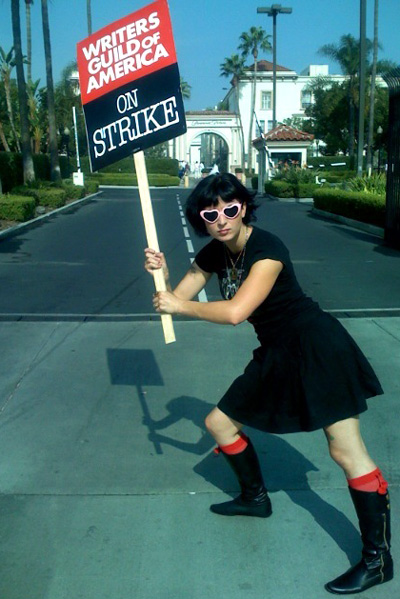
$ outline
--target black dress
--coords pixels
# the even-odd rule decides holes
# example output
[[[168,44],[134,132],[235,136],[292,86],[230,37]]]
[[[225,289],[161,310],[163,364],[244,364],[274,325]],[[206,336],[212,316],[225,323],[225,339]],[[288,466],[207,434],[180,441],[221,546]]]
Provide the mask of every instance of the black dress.
[[[253,353],[253,357],[243,373],[231,385],[218,404],[219,408],[232,419],[257,429],[275,433],[284,433],[315,430],[361,413],[367,409],[366,399],[384,393],[372,368],[360,349],[338,320],[321,310],[318,304],[304,294],[297,281],[287,248],[276,236],[254,226],[244,252],[237,261],[234,276],[239,284],[244,281],[254,263],[265,258],[281,261],[284,266],[266,300],[254,312],[248,320],[254,327],[261,345]],[[222,296],[227,299],[234,294],[231,263],[225,246],[221,241],[213,240],[196,255],[196,262],[205,272],[215,272],[219,279]]]

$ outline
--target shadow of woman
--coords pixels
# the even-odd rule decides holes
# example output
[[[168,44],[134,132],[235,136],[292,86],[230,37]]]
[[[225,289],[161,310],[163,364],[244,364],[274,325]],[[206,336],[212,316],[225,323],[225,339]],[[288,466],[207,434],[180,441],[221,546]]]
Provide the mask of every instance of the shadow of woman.
[[[251,435],[257,451],[267,487],[272,494],[281,491],[285,492],[294,503],[311,514],[316,522],[337,544],[351,562],[357,561],[360,550],[360,539],[359,532],[343,513],[327,502],[309,485],[307,473],[311,471],[319,471],[317,467],[282,437],[258,431],[252,431]],[[204,418],[214,406],[197,398],[188,396],[181,396],[171,400],[166,406],[169,412],[166,417],[158,421],[151,420],[151,428],[155,431],[166,429],[183,419],[191,420],[201,431],[201,437],[193,443],[180,441],[157,432],[150,433],[148,438],[200,456],[207,454],[194,468],[194,472],[216,487],[233,496],[237,495],[239,488],[235,477],[225,461],[210,451],[216,444],[205,429]]]

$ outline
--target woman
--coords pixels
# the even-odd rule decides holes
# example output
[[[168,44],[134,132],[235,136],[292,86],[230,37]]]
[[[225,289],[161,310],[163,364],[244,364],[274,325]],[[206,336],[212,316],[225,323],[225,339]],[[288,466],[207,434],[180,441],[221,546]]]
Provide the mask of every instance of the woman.
[[[393,564],[390,552],[390,518],[387,482],[367,452],[360,433],[358,415],[367,409],[366,399],[383,393],[375,373],[354,341],[338,321],[321,310],[318,305],[303,293],[296,279],[287,249],[276,236],[251,225],[256,207],[253,196],[232,174],[216,174],[201,181],[189,196],[186,207],[187,218],[198,235],[213,238],[197,255],[189,271],[175,289],[154,294],[153,302],[156,312],[183,315],[216,323],[237,325],[247,319],[253,324],[260,344],[243,374],[235,380],[217,405],[206,418],[206,426],[238,478],[242,493],[234,500],[211,506],[213,513],[230,516],[241,515],[267,518],[272,512],[271,503],[262,476],[256,452],[250,440],[242,431],[243,424],[266,432],[283,433],[324,429],[331,457],[344,471],[359,521],[363,545],[361,561],[324,587],[329,591],[339,594],[360,592],[393,578]],[[213,275],[217,273],[223,300],[206,303],[192,301]],[[145,265],[148,273],[162,267],[168,283],[168,271],[164,255],[147,247]]]

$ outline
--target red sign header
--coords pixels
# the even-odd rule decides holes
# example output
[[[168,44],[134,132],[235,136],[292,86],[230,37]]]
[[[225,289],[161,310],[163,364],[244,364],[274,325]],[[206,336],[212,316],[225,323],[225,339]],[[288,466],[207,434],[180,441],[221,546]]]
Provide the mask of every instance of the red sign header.
[[[78,43],[77,48],[79,74],[82,103],[85,104],[99,97],[128,83],[173,64],[177,62],[168,5],[166,0],[158,0],[137,11],[109,25]]]

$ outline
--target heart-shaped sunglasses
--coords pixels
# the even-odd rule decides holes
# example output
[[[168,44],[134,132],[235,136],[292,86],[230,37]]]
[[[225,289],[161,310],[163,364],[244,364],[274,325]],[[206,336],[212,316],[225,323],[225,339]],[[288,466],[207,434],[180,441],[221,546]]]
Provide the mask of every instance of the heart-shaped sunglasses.
[[[232,202],[224,207],[222,210],[218,210],[217,208],[205,210],[200,211],[200,215],[206,222],[211,224],[216,222],[222,213],[227,219],[235,219],[239,214],[241,210],[242,205],[238,202]]]

